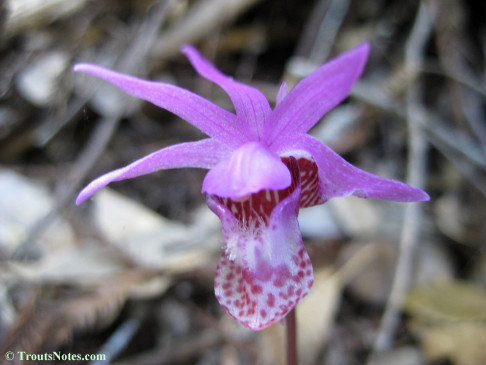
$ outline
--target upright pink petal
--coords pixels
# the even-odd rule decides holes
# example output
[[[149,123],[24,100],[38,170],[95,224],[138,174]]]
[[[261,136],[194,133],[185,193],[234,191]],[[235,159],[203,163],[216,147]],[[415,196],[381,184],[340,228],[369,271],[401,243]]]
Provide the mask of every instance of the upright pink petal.
[[[254,88],[236,81],[222,73],[210,63],[192,46],[187,45],[182,48],[183,53],[188,57],[191,63],[198,73],[209,80],[217,84],[227,92],[233,102],[238,118],[238,130],[249,140],[260,140],[262,133],[263,124],[271,112],[271,108],[265,96],[258,90]]]
[[[254,330],[261,330],[284,318],[308,292],[313,282],[313,272],[311,263],[303,244],[297,220],[300,198],[300,184],[295,179],[299,180],[297,164],[294,159],[292,163],[294,182],[291,187],[281,191],[271,191],[267,190],[251,196],[246,201],[233,201],[209,195],[207,199],[208,206],[219,216],[222,222],[225,241],[225,250],[219,264],[215,280],[215,292],[218,300],[228,313],[245,326]]]
[[[102,188],[112,182],[128,179],[151,173],[161,169],[165,169],[186,167],[211,168],[223,159],[230,153],[228,148],[213,139],[205,139],[198,141],[178,144],[159,150],[136,161],[122,168],[110,172],[101,176],[94,180],[80,192],[76,200],[76,204],[80,204],[89,197]]]
[[[291,183],[291,175],[286,165],[281,161],[280,157],[266,149],[263,145],[257,142],[250,142],[243,145],[232,153],[228,158],[222,161],[208,172],[203,182],[203,192],[221,197],[229,197],[238,199],[265,189],[278,190],[288,187]]]
[[[160,82],[156,82],[144,80],[128,75],[115,72],[99,66],[87,64],[77,64],[74,68],[75,71],[87,73],[96,76],[109,82],[129,94],[152,103],[171,112],[192,124],[211,137],[228,146],[235,147],[247,140],[240,130],[236,130],[235,126],[237,122],[236,116],[205,99],[191,92],[176,86]]]
[[[363,44],[350,51],[326,63],[297,84],[290,92],[277,106],[265,125],[264,132],[264,140],[270,145],[277,144],[281,141],[290,138],[296,133],[305,133],[317,123],[322,117],[326,113],[345,99],[349,94],[352,87],[363,71],[369,52],[369,44]]]
[[[301,134],[295,137],[291,145],[287,147],[281,145],[278,153],[286,155],[305,155],[310,156],[314,159],[318,166],[321,189],[321,197],[324,202],[331,198],[352,195],[362,198],[372,198],[400,202],[411,202],[426,201],[430,199],[427,193],[420,189],[401,182],[380,177],[362,170],[345,161],[344,159],[321,142],[310,135]]]

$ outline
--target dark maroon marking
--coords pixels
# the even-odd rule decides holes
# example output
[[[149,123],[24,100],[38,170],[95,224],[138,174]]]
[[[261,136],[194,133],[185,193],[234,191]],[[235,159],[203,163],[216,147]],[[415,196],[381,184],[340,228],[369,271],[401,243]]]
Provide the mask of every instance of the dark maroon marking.
[[[267,305],[270,307],[274,307],[275,305],[275,296],[271,293],[269,293],[267,299]]]
[[[288,289],[287,295],[289,296],[293,296],[294,295],[295,287],[293,286],[289,286]]]
[[[259,294],[263,292],[263,290],[261,286],[257,285],[253,285],[252,284],[251,289],[252,294]]]
[[[318,167],[314,161],[304,158],[296,159],[292,157],[282,157],[282,162],[289,168],[292,178],[292,182],[290,187],[285,189],[276,191],[270,190],[264,190],[251,195],[242,201],[239,201],[228,198],[219,198],[221,203],[228,208],[243,227],[253,226],[257,227],[262,223],[267,224],[270,216],[273,210],[278,203],[289,196],[300,182],[301,186],[301,190],[300,207],[307,207],[325,202],[320,198],[320,191],[318,171]]]
[[[300,158],[298,161],[301,178],[301,194],[300,207],[302,208],[324,203],[321,197],[318,170],[317,164],[312,160],[304,158]]]

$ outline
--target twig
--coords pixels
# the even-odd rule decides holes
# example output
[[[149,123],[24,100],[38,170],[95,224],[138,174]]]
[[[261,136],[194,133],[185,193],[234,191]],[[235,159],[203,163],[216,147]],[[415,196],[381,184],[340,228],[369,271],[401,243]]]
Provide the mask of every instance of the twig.
[[[9,9],[11,13],[7,22],[5,31],[6,37],[11,37],[32,26],[32,24],[48,24],[51,20],[66,17],[73,13],[84,5],[85,0],[83,1],[75,1],[69,2],[57,0],[33,1],[22,1],[18,0],[9,3]]]
[[[201,309],[191,302],[177,297],[179,303],[187,308],[190,312],[191,317],[199,324],[209,329],[213,329],[220,333],[225,342],[236,348],[240,351],[245,353],[251,358],[253,362],[256,361],[257,355],[258,355],[254,349],[243,342],[222,326],[220,322],[210,315],[205,311]]]
[[[131,318],[126,321],[111,335],[106,343],[102,347],[98,353],[98,355],[104,355],[103,360],[99,360],[91,361],[88,365],[105,365],[110,362],[123,350],[133,337],[140,325],[139,319]]]
[[[474,79],[472,75],[468,73],[463,70],[459,71],[455,70],[444,70],[440,68],[435,65],[429,64],[425,64],[423,68],[423,72],[434,74],[446,77],[469,88],[473,90],[479,94],[486,99],[486,86]]]
[[[458,151],[447,144],[442,140],[432,134],[428,137],[430,143],[447,158],[466,179],[474,186],[486,197],[486,175],[483,171],[478,171],[476,163],[475,164]]]
[[[457,74],[462,75],[462,79],[469,79],[470,88],[476,84],[465,59],[464,54],[467,53],[468,44],[467,37],[463,35],[464,27],[464,14],[467,10],[464,7],[464,3],[453,0],[438,1],[438,11],[435,36],[437,44],[438,55],[440,62],[443,66],[447,74]],[[449,103],[452,117],[455,122],[461,124],[467,122],[472,131],[473,131],[486,149],[486,130],[480,113],[471,112],[471,109],[482,110],[482,100],[478,98],[473,97],[457,83],[447,80]],[[480,89],[484,89],[484,85],[478,85]]]
[[[179,346],[174,347],[170,353],[167,353],[166,349],[158,349],[153,351],[145,352],[137,356],[133,356],[125,360],[113,364],[116,365],[140,364],[149,365],[160,365],[181,363],[185,363],[195,356],[200,354],[205,350],[212,348],[223,342],[223,337],[220,333],[212,329],[207,329],[202,331],[194,337],[185,339],[183,343]]]
[[[333,0],[322,24],[319,29],[316,40],[309,58],[321,65],[324,61],[328,58],[335,40],[337,33],[340,28],[349,8],[350,0]]]
[[[427,119],[427,125],[425,127],[431,142],[438,141],[444,146],[446,146],[451,150],[465,157],[473,164],[484,171],[486,171],[486,155],[485,151],[477,141],[463,132],[456,129],[450,130],[443,125],[439,120],[428,112]]]
[[[225,24],[230,22],[240,14],[261,0],[207,0],[197,2],[193,5],[185,17],[166,31],[153,47],[152,56],[157,59],[166,59],[178,54],[180,46],[185,43],[193,43],[203,39],[213,30]]]
[[[427,112],[426,121],[422,126],[432,144],[440,143],[444,147],[467,158],[470,162],[479,168],[486,170],[486,155],[480,145],[473,139],[460,131],[445,129],[442,120],[431,112]],[[352,96],[362,101],[396,116],[405,119],[407,118],[406,111],[393,99],[381,89],[372,85],[367,82],[358,82],[352,90]]]
[[[350,0],[321,0],[316,5],[309,20],[306,28],[300,39],[293,57],[287,62],[286,71],[290,77],[299,79],[308,75],[323,63],[328,57],[334,43],[335,38],[349,7]],[[293,80],[290,84],[294,82],[299,80]],[[308,39],[313,39],[310,43]]]
[[[328,11],[332,0],[319,0],[314,7],[309,18],[307,22],[304,30],[297,44],[296,49],[294,53],[294,57],[306,58],[310,55],[315,44],[317,35],[319,32],[319,27],[321,26]]]
[[[486,155],[480,145],[470,137],[456,130],[450,130],[444,127],[443,122],[433,113],[427,112],[425,119],[427,122],[422,125],[429,143],[439,151],[462,173],[462,175],[486,197],[486,185],[485,180],[481,177],[486,169]],[[406,119],[407,117],[406,112],[403,108],[380,89],[366,82],[359,82],[353,89],[352,93],[353,97],[401,118]]]
[[[423,61],[423,51],[433,25],[435,16],[435,3],[422,1],[410,37],[407,42],[405,50],[406,69],[410,70],[410,75],[415,75],[407,90],[407,106],[406,110],[409,134],[409,152],[407,172],[407,179],[408,183],[417,187],[424,187],[426,142],[422,128],[424,113],[420,104],[420,90],[416,80],[420,66]],[[398,323],[404,297],[409,288],[413,269],[413,256],[419,233],[422,213],[422,205],[415,203],[410,203],[406,206],[404,221],[400,239],[400,248],[398,260],[391,291],[374,346],[371,358],[376,354],[387,350],[391,347]]]

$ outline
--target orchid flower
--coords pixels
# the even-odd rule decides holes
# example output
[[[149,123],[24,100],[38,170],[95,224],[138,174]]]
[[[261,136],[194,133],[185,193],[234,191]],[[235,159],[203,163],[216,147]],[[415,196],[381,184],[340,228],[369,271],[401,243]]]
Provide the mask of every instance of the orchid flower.
[[[223,88],[234,104],[235,113],[228,111],[189,91],[166,83],[147,81],[89,64],[77,64],[73,70],[91,74],[107,81],[133,96],[143,99],[169,111],[187,121],[210,137],[202,140],[178,144],[159,150],[124,167],[108,173],[92,181],[77,197],[77,205],[111,182],[132,178],[164,169],[188,167],[209,169],[202,186],[202,192],[206,194],[208,207],[221,219],[225,245],[215,278],[215,295],[222,307],[241,324],[253,330],[260,330],[284,318],[309,291],[313,282],[313,271],[310,259],[304,247],[297,219],[299,209],[324,203],[331,198],[353,195],[363,198],[374,198],[399,202],[425,201],[430,198],[424,191],[400,182],[379,177],[359,169],[347,162],[328,147],[307,133],[323,115],[345,99],[364,68],[369,52],[369,45],[363,44],[318,68],[288,92],[286,84],[282,84],[273,110],[265,97],[259,90],[236,81],[220,72],[191,46],[184,46],[182,50],[198,73]]]

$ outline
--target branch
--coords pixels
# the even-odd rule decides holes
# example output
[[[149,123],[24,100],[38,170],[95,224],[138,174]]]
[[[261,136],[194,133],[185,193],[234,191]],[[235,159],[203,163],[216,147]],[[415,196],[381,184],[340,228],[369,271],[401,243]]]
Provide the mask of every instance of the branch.
[[[433,25],[436,11],[434,2],[422,1],[412,31],[405,48],[405,66],[412,78],[406,93],[406,113],[409,137],[408,145],[409,151],[407,171],[407,182],[411,185],[421,188],[424,186],[426,170],[425,161],[427,143],[422,129],[425,113],[420,103],[421,97],[421,91],[417,81],[423,60],[424,49]],[[398,260],[391,291],[374,346],[371,359],[377,354],[391,348],[402,308],[403,300],[410,287],[413,270],[413,257],[419,234],[422,214],[422,205],[418,203],[410,203],[406,205],[404,221],[401,234]]]

